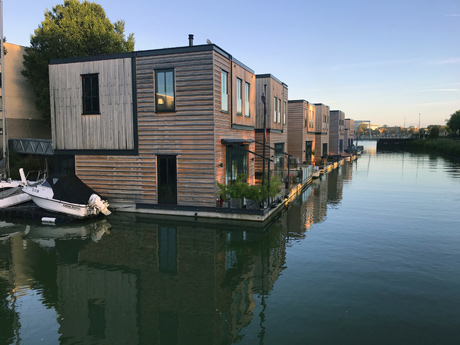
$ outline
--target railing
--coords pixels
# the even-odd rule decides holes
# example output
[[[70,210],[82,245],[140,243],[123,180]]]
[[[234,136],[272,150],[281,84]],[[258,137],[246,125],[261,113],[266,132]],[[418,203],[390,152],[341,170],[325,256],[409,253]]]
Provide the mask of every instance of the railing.
[[[51,139],[29,139],[25,138],[21,139],[15,139],[9,139],[8,142],[9,148],[19,153],[25,154],[46,155],[53,155],[54,151],[52,147],[52,143]]]

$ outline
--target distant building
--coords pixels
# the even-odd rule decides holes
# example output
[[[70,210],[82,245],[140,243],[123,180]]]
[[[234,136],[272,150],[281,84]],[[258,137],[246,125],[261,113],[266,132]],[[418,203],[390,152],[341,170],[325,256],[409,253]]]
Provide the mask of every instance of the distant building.
[[[345,119],[345,123],[344,142],[344,150],[348,150],[352,145],[353,147],[354,133],[355,133],[354,128],[354,120],[350,119]]]
[[[300,163],[305,162],[310,163],[314,154],[316,125],[316,109],[314,105],[304,100],[289,100],[288,104],[289,122],[288,153],[297,159]]]
[[[23,64],[24,47],[9,43],[4,43],[8,53],[4,57],[4,66],[1,66],[4,80],[4,85],[0,85],[4,87],[5,105],[6,133],[8,138],[26,138],[51,139],[51,130],[35,106],[36,97],[30,84],[22,74]],[[3,130],[3,123],[0,128]]]
[[[345,123],[345,112],[338,110],[330,110],[330,131],[329,138],[330,148],[329,150],[331,155],[341,155],[344,151],[344,145]]]
[[[256,109],[255,138],[256,142],[255,151],[259,156],[255,156],[256,179],[261,179],[263,170],[262,166],[263,158],[259,157],[263,155],[263,141],[265,132],[266,157],[270,156],[274,162],[270,164],[270,170],[274,170],[280,177],[284,178],[284,172],[287,168],[287,156],[284,154],[287,150],[288,128],[288,105],[288,86],[277,78],[270,74],[260,74],[256,76]],[[266,105],[265,128],[264,127],[264,111],[262,102],[260,102],[263,92],[265,92]]]
[[[325,157],[328,155],[329,143],[329,137],[330,115],[330,110],[329,106],[319,103],[315,104],[316,116],[316,122],[315,126],[316,130],[315,135],[315,160],[317,161],[321,159],[321,157]]]

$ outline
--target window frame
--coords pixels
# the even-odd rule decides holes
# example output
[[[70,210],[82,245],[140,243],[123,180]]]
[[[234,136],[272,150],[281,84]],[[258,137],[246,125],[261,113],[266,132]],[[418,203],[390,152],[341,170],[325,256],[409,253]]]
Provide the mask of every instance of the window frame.
[[[228,72],[222,69],[221,72],[221,111],[227,113],[229,112],[229,102],[228,77]],[[224,75],[225,77],[225,84],[224,82]],[[224,103],[226,106],[226,108],[224,108]],[[224,100],[224,95],[225,97],[225,103]],[[223,86],[225,85],[225,89]]]
[[[274,96],[274,117],[273,122],[276,123],[277,123],[277,103],[278,105],[277,101],[277,98],[278,97]]]
[[[176,112],[176,108],[175,83],[175,69],[173,68],[165,68],[163,69],[155,69],[154,71],[155,85],[154,95],[155,93],[155,112],[158,113]],[[159,97],[159,92],[158,94],[159,86],[158,77],[160,73],[165,73],[167,72],[172,72],[172,84],[173,100],[173,104],[172,108],[168,108],[166,107],[167,103],[165,103],[165,109],[160,109],[158,101]],[[167,81],[166,74],[164,80],[165,86],[165,91],[167,87]],[[168,96],[166,93],[164,96]]]
[[[242,116],[243,112],[243,104],[242,85],[242,79],[238,78],[236,78],[236,115]]]
[[[244,116],[249,117],[250,117],[250,84],[249,82],[245,82],[245,97]]]
[[[101,115],[100,109],[99,80],[99,73],[89,73],[87,74],[81,74],[81,81],[82,91],[81,95],[82,99],[82,115]],[[91,95],[85,95],[86,88],[85,83],[86,80],[90,80],[90,85],[91,89],[90,91]],[[95,77],[97,84],[97,95],[93,94],[93,85],[94,87],[93,81]],[[88,102],[90,102],[90,110],[88,111],[86,110]],[[97,109],[94,107],[97,102]]]

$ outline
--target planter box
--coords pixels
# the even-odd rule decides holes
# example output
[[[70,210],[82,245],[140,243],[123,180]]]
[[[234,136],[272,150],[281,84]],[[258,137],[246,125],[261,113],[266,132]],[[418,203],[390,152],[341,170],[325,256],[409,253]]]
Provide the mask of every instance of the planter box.
[[[230,198],[230,208],[239,209],[241,209],[243,205],[243,201],[242,198]]]
[[[249,209],[260,209],[260,202],[256,200],[252,199],[247,199],[246,202],[246,208]]]

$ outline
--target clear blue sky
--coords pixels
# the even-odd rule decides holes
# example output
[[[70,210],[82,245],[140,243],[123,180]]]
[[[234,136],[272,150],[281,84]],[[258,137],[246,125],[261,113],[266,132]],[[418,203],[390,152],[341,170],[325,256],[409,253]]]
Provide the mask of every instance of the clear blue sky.
[[[134,33],[136,41],[135,51],[187,45],[189,33],[195,34],[195,44],[203,44],[209,39],[250,67],[258,74],[270,73],[289,85],[289,98],[327,104],[333,109],[343,110],[347,117],[357,120],[371,120],[372,124],[417,126],[420,118],[422,127],[432,124],[445,124],[445,120],[460,107],[460,0],[397,0],[263,1],[193,1],[102,0],[94,2],[101,4],[111,22],[122,19],[126,22],[126,33]],[[28,46],[31,35],[44,19],[44,12],[64,0],[3,0],[4,32],[8,42]]]

